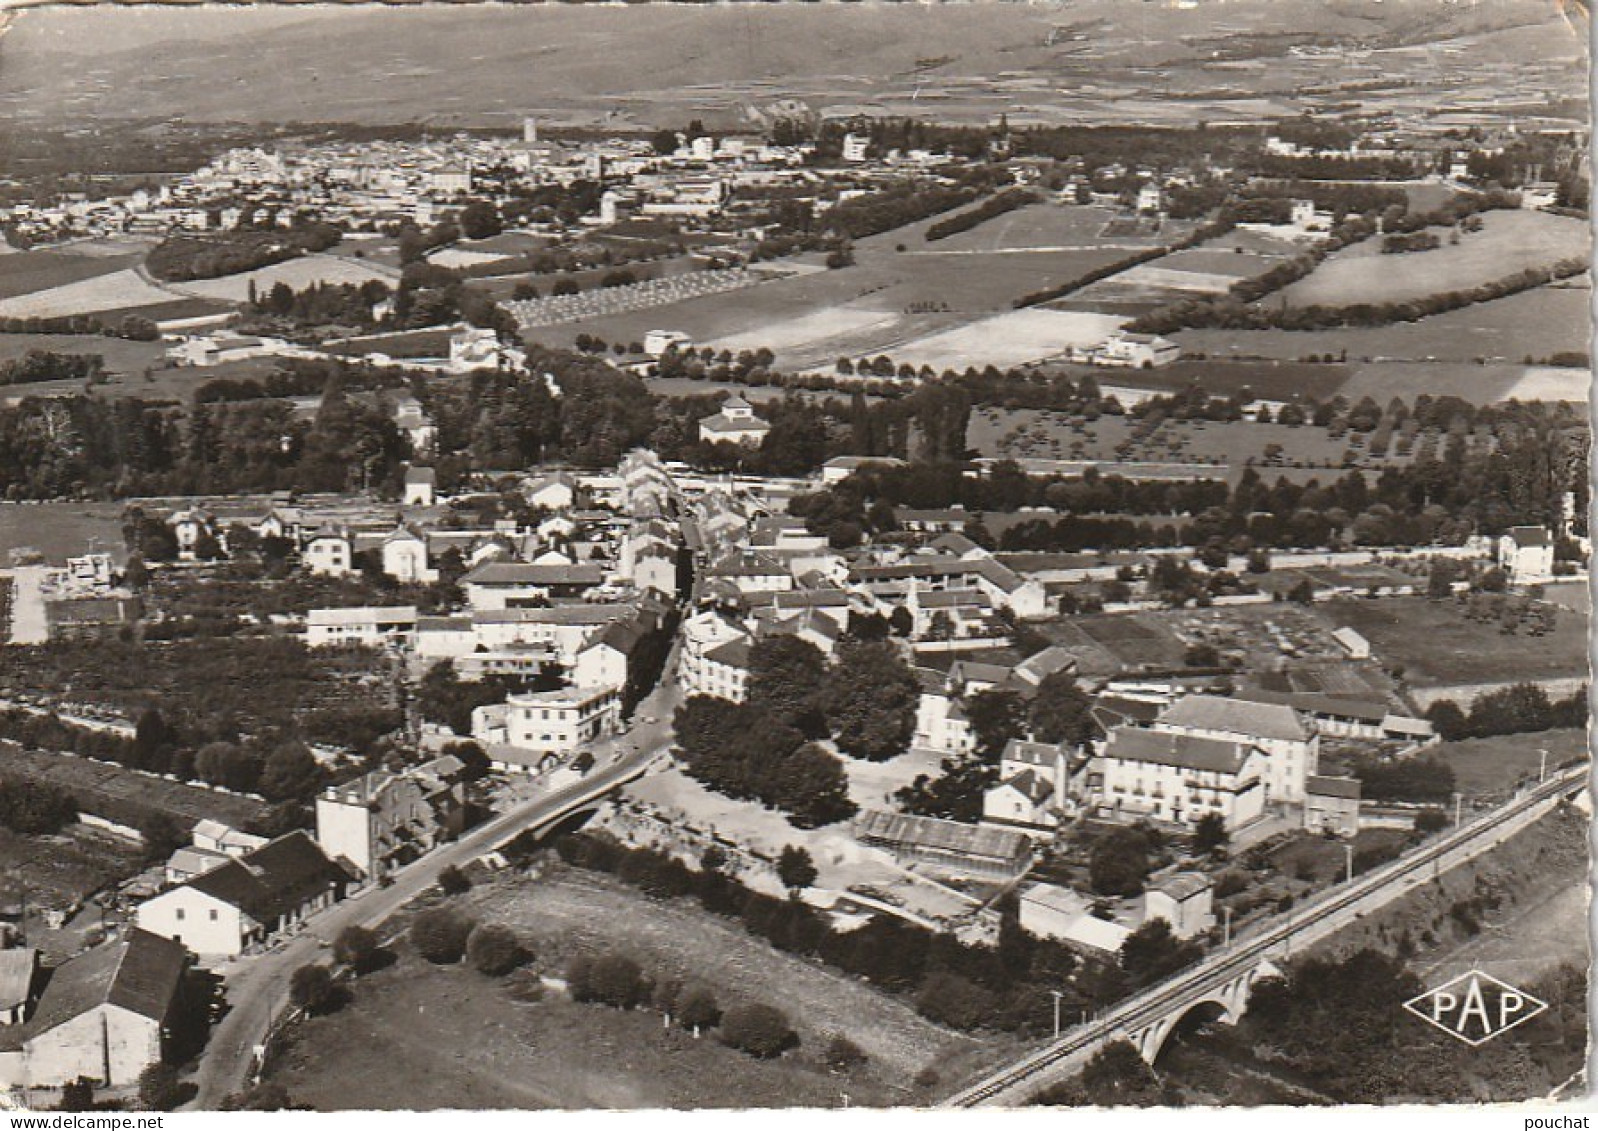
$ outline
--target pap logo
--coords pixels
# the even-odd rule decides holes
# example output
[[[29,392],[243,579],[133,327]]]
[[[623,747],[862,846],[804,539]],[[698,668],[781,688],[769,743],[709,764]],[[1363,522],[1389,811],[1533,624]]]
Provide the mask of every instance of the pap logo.
[[[1474,969],[1404,1003],[1404,1008],[1423,1020],[1474,1047],[1479,1046],[1545,1011],[1549,1005],[1535,997],[1481,971]]]

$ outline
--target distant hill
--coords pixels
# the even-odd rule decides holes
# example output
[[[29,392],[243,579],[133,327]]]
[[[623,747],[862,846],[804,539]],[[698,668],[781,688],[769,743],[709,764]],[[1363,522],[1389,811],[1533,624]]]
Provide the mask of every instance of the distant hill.
[[[686,112],[731,123],[750,105],[794,95],[818,107],[926,97],[927,116],[960,116],[961,98],[973,81],[1005,76],[1109,85],[1141,68],[1205,66],[1224,44],[1229,58],[1271,58],[1306,40],[1383,47],[1467,40],[1470,57],[1545,60],[1580,53],[1582,43],[1545,0],[1499,0],[1472,6],[1429,0],[1206,0],[1186,9],[1135,0],[1069,0],[1056,4],[743,4],[594,6],[575,4],[360,8],[52,8],[17,12],[0,42],[0,118],[32,123],[181,116],[193,121],[294,121],[510,123],[527,110],[547,110],[556,121],[679,123]],[[1048,98],[1046,83],[1014,94],[1017,103]]]

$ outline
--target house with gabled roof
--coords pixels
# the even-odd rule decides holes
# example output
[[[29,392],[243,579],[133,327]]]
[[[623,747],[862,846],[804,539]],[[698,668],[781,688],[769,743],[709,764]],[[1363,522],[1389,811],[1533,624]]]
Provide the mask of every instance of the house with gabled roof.
[[[736,393],[726,398],[718,412],[699,421],[699,437],[702,442],[713,443],[725,442],[751,447],[759,447],[771,429],[771,424],[754,414],[753,405]]]
[[[141,1073],[164,1058],[170,1024],[179,1011],[190,954],[182,944],[132,926],[120,937],[71,958],[53,969],[32,1013],[22,1025],[0,1026],[0,1088],[57,1088],[83,1077],[109,1088],[136,1085]]]
[[[1151,725],[1156,730],[1251,743],[1266,755],[1264,780],[1267,801],[1303,803],[1306,778],[1318,772],[1320,739],[1304,718],[1286,704],[1266,703],[1212,695],[1187,695],[1166,708]]]
[[[1191,826],[1210,812],[1219,815],[1229,831],[1258,819],[1264,811],[1264,752],[1251,743],[1140,728],[1112,728],[1097,760],[1102,776],[1098,801],[1100,810],[1113,819],[1130,821],[1142,818]]]
[[[297,928],[305,919],[342,898],[352,876],[330,860],[309,834],[297,830],[172,888],[139,905],[137,916],[140,928],[181,943],[205,959],[229,959],[266,943],[274,937]]]

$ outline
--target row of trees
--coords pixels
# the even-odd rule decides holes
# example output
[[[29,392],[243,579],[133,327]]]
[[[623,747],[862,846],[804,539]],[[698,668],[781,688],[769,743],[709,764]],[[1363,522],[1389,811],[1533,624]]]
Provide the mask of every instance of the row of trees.
[[[235,230],[204,235],[170,235],[148,253],[144,266],[155,277],[163,281],[175,282],[214,278],[259,269],[310,252],[324,251],[339,243],[342,234],[336,227],[316,221],[297,221],[292,228],[271,231]]]
[[[604,836],[580,834],[557,839],[556,850],[568,864],[613,873],[658,898],[694,897],[710,912],[738,919],[747,930],[788,953],[817,958],[886,991],[908,997],[925,1017],[965,1030],[996,1029],[1040,1036],[1050,1029],[1049,989],[1065,990],[1067,1006],[1093,1008],[1120,999],[1127,985],[1120,965],[1083,960],[1061,944],[1033,937],[1020,927],[1014,898],[1002,903],[998,945],[978,946],[892,918],[876,916],[863,926],[846,931],[835,930],[824,914],[799,901],[778,899],[754,892],[709,864],[697,871],[662,853],[648,849],[630,849]]]
[[[60,353],[30,348],[22,357],[0,362],[0,386],[62,380],[83,380],[94,382],[104,371],[104,360],[101,354]]]
[[[1588,697],[1585,687],[1559,699],[1552,698],[1542,686],[1525,682],[1481,693],[1472,700],[1468,712],[1452,699],[1438,699],[1427,708],[1426,716],[1442,739],[1449,741],[1559,729],[1585,727],[1588,716]]]
[[[929,243],[972,229],[988,220],[1039,201],[1037,195],[1030,190],[1015,188],[999,192],[976,206],[936,222],[926,229],[925,238]]]

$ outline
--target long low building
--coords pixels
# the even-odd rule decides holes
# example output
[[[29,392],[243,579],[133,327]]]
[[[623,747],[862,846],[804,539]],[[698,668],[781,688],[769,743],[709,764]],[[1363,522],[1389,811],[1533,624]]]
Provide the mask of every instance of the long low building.
[[[1026,835],[1007,829],[970,825],[947,820],[867,809],[856,818],[852,826],[855,837],[864,845],[886,849],[902,862],[926,864],[945,871],[986,878],[1010,879],[1024,874],[1033,861],[1032,842]]]

